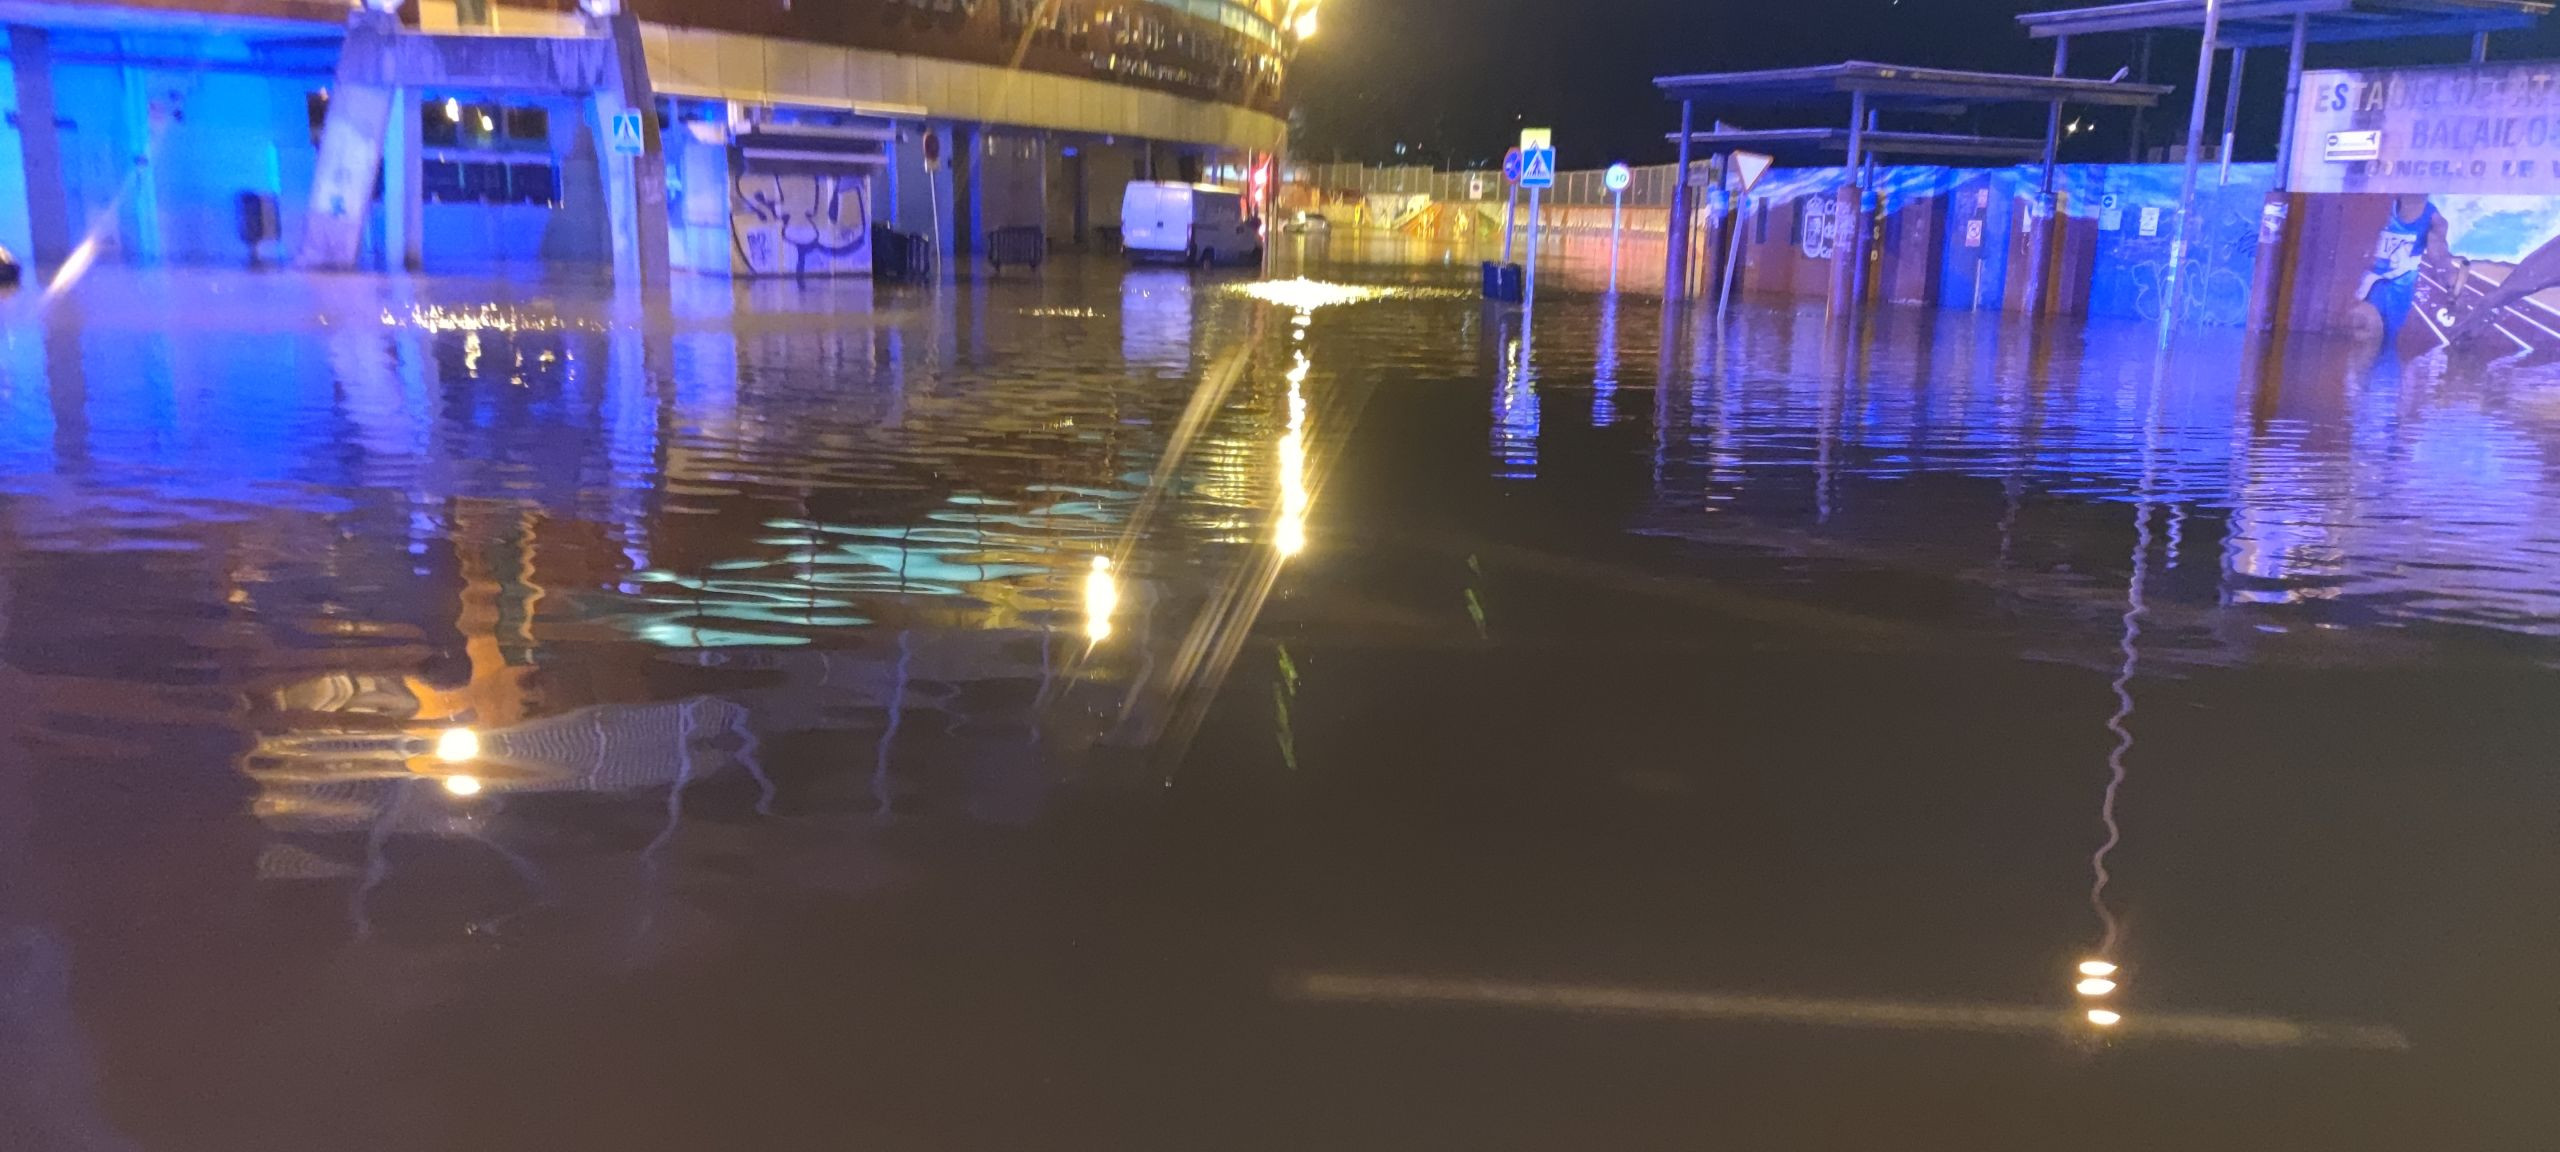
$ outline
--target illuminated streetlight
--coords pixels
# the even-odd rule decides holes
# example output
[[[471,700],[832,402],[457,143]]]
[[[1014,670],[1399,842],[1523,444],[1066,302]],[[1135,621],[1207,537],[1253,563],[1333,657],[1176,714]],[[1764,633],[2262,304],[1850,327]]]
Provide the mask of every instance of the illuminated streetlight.
[[[1296,35],[1301,41],[1310,40],[1316,36],[1319,27],[1317,11],[1310,9],[1297,18],[1295,26]]]
[[[2078,970],[2083,976],[2098,977],[2111,977],[2119,971],[2118,965],[2102,959],[2093,959],[2081,962],[2078,966]]]
[[[461,106],[458,98],[449,98],[444,102],[443,109],[445,118],[450,122],[458,123],[461,118]]]

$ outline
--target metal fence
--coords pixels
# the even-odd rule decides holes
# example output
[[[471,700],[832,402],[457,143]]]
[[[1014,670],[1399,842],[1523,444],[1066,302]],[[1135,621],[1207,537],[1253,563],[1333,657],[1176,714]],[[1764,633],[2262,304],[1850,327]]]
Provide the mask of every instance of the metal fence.
[[[1424,194],[1436,202],[1499,201],[1508,196],[1501,171],[1437,171],[1423,166],[1369,167],[1353,164],[1312,164],[1292,167],[1287,174],[1287,183],[1314,187],[1329,195]],[[1558,173],[1556,186],[1544,192],[1543,203],[1554,205],[1605,205],[1611,201],[1602,169]],[[1676,178],[1676,165],[1636,167],[1624,201],[1630,207],[1669,207]],[[1711,186],[1714,178],[1711,165],[1702,161],[1692,166],[1692,186]]]

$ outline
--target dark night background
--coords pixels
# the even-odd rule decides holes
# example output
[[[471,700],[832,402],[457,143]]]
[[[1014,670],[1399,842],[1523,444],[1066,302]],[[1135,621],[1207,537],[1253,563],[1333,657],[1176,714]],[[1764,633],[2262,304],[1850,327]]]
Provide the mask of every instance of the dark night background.
[[[1402,162],[1461,168],[1495,163],[1523,124],[1552,126],[1566,167],[1591,168],[1622,159],[1639,164],[1669,161],[1677,114],[1649,86],[1655,75],[1807,65],[1857,59],[1899,64],[2043,73],[2051,69],[2051,42],[2031,40],[2013,20],[2021,12],[2092,6],[2102,0],[1326,0],[1321,34],[1301,53],[1294,82],[1302,122],[1293,144],[1298,159],[1395,162],[1398,142],[1409,148]],[[2270,158],[2277,132],[2285,52],[2253,50],[2247,64],[2238,155],[2244,161]],[[2195,33],[2161,33],[2153,54],[2151,80],[2179,86],[2144,129],[2152,146],[2182,138],[2195,62]],[[2310,47],[2309,67],[2467,60],[2467,38],[2433,37]],[[2066,144],[2066,160],[2125,160],[2130,113],[2082,110],[2092,129]],[[2137,37],[2112,35],[2074,40],[2071,74],[2101,78],[2132,62]],[[2496,35],[2491,59],[2560,57],[2560,23]],[[1967,123],[1995,132],[2042,136],[2044,110],[2006,107]],[[1803,112],[1728,117],[1750,128],[1814,123]],[[2218,138],[2221,91],[2217,82],[2207,135]]]

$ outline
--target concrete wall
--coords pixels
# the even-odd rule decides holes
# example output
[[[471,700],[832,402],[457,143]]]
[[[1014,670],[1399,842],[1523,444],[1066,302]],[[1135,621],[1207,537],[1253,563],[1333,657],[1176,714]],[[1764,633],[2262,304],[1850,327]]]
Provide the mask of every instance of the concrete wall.
[[[457,203],[425,202],[420,208],[422,268],[431,272],[476,272],[537,269],[547,265],[599,267],[611,264],[604,189],[595,142],[597,136],[590,101],[564,98],[540,99],[513,94],[502,98],[506,104],[541,107],[548,113],[549,159],[558,165],[561,184],[560,205]],[[426,155],[485,156],[491,159],[540,160],[547,155],[539,152],[471,153],[431,148]],[[468,102],[483,98],[479,93],[424,92],[428,104],[452,95]]]
[[[325,73],[306,67],[252,66],[248,44],[216,38],[71,32],[50,37],[61,182],[76,239],[94,238],[98,257],[178,262],[246,262],[250,252],[238,236],[236,198],[245,191],[275,196],[282,210],[283,236],[297,230],[314,158],[306,98],[326,84]],[[22,127],[16,123],[17,74],[10,68],[0,89],[12,121],[0,134],[0,243],[25,254],[30,244]],[[271,242],[261,252],[276,259],[282,249]]]
[[[7,55],[0,53],[0,244],[22,261],[29,260],[33,247],[23,160],[23,145],[18,124],[19,115],[14,67]]]
[[[1242,151],[1275,151],[1285,136],[1285,124],[1276,117],[1238,107],[1084,79],[1013,71],[1001,67],[651,24],[642,28],[653,83],[659,93],[930,116],[935,119],[1194,143]]]

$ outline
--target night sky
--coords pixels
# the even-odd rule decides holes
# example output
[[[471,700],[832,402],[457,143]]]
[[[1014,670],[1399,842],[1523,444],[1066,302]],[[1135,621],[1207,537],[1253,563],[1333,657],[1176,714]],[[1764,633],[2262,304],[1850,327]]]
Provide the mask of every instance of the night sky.
[[[1665,135],[1677,128],[1676,111],[1649,86],[1654,75],[1819,64],[1854,58],[1904,64],[2032,72],[2051,69],[2051,42],[2030,40],[2013,21],[2018,12],[2089,6],[2102,0],[1325,0],[1322,32],[1300,55],[1294,93],[1303,119],[1293,147],[1301,159],[1394,162],[1397,143],[1408,146],[1406,161],[1460,167],[1498,160],[1524,123],[1553,126],[1565,166],[1585,169],[1621,159],[1640,164],[1672,159]],[[2240,159],[2263,159],[2272,153],[2281,96],[2284,53],[2252,52],[2243,91]],[[2466,60],[2467,39],[2441,38],[2311,47],[2310,67]],[[2155,145],[2183,132],[2196,37],[2163,33],[2153,55],[2153,81],[2181,85],[2145,131]],[[2065,159],[2124,160],[2129,112],[2080,112],[2093,125],[2066,148]],[[2133,60],[2134,36],[2106,36],[2074,41],[2072,74],[2103,78]],[[2492,58],[2560,57],[2560,19],[2529,32],[2502,33],[2493,40]],[[2043,110],[2011,107],[1977,121],[1936,125],[2041,137]],[[1751,128],[1815,123],[1801,112],[1730,118]]]

